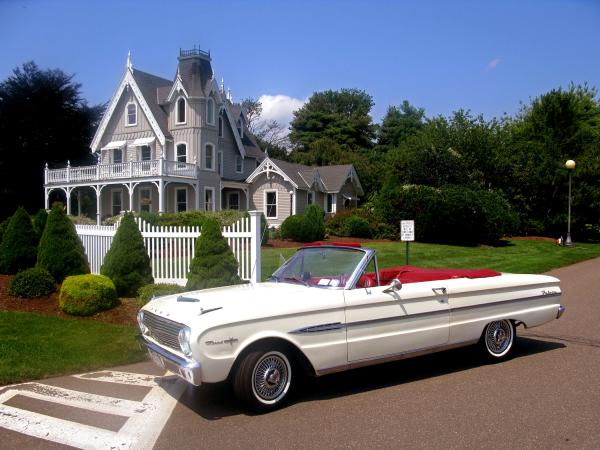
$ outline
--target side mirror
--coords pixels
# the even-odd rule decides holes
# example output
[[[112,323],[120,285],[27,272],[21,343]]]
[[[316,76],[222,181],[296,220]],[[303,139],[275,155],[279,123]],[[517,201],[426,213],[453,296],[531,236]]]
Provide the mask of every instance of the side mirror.
[[[389,287],[383,290],[384,293],[393,293],[398,291],[402,289],[402,284],[400,280],[396,278],[391,281],[391,282]]]

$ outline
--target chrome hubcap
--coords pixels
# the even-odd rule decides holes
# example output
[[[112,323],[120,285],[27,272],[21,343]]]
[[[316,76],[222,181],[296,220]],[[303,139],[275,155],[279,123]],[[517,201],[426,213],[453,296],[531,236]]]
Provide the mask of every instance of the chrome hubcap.
[[[510,322],[504,321],[496,321],[489,324],[486,333],[486,345],[490,352],[497,354],[501,354],[508,349],[512,341],[512,335],[513,331]]]
[[[266,401],[272,401],[285,394],[288,386],[289,372],[287,362],[283,358],[276,354],[268,354],[256,364],[253,379],[253,387],[257,396]]]

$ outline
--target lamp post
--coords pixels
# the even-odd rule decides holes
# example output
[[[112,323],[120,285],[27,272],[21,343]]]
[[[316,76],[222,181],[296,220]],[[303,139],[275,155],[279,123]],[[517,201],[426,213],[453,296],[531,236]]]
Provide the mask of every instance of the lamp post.
[[[572,172],[576,166],[576,162],[572,160],[567,160],[564,166],[568,170],[569,180],[568,203],[568,228],[565,243],[566,247],[572,247],[573,245],[570,232],[571,224],[571,178]]]

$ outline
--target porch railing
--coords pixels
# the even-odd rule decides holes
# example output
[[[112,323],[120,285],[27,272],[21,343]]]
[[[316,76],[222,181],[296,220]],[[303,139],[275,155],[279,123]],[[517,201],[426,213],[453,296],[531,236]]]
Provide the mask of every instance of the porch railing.
[[[90,181],[148,177],[153,176],[168,176],[188,178],[197,178],[197,168],[195,164],[157,159],[158,160],[138,161],[131,161],[122,163],[106,164],[100,164],[92,166],[74,167],[67,165],[67,167],[58,169],[45,169],[45,183],[48,184],[85,182]]]

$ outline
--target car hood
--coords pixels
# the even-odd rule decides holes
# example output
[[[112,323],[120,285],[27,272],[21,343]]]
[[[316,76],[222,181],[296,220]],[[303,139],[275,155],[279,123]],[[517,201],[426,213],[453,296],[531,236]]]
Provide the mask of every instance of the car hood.
[[[193,291],[157,298],[148,303],[143,309],[175,321],[188,325],[201,321],[207,326],[253,319],[259,317],[263,318],[283,314],[292,314],[313,309],[311,305],[323,307],[323,303],[316,302],[325,298],[336,299],[343,302],[343,291],[309,287],[299,284],[267,282],[265,283],[247,284]]]

